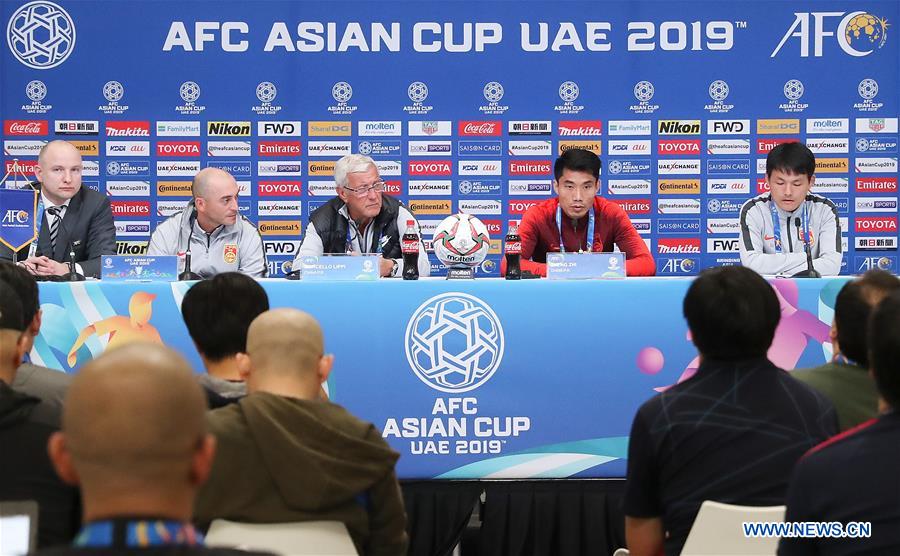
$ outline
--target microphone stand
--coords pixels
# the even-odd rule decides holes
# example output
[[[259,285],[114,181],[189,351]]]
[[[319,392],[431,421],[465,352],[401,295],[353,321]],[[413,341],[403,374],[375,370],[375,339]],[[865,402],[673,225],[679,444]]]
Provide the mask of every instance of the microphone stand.
[[[193,210],[189,221],[189,232],[187,245],[185,253],[184,264],[184,271],[178,275],[178,281],[199,281],[203,279],[202,277],[191,270],[191,251],[190,244],[193,231],[194,222],[196,221],[197,215],[196,210]]]
[[[75,260],[75,256],[74,243],[70,241],[69,248],[69,259],[68,263],[69,269],[69,273],[67,276],[66,281],[73,282],[80,282],[85,281],[85,277],[81,274],[77,272]]]
[[[803,238],[804,248],[806,256],[807,265],[807,269],[793,275],[792,278],[821,278],[821,274],[814,268],[810,245],[808,240],[809,240],[805,232],[801,227],[801,221],[799,217],[795,221],[796,226],[800,231]]]

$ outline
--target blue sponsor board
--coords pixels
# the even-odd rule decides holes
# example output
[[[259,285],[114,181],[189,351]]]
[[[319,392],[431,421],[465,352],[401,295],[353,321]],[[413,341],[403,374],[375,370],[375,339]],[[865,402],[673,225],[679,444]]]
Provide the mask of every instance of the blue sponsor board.
[[[694,275],[699,269],[699,260],[695,257],[679,258],[661,257],[657,259],[657,275],[665,276],[688,275]]]
[[[268,278],[283,278],[287,273],[291,272],[292,268],[293,256],[273,255],[267,255],[268,273]]]
[[[498,179],[475,179],[473,180],[460,180],[458,183],[458,191],[460,195],[495,195],[502,192],[502,182]]]
[[[401,153],[402,144],[400,140],[360,140],[357,145],[358,147],[357,153],[369,156],[396,155]]]
[[[746,174],[750,174],[751,165],[749,159],[712,159],[707,161],[707,175]]]
[[[699,218],[687,218],[665,219],[662,218],[657,220],[657,232],[660,234],[699,234],[701,227]]]
[[[209,160],[207,166],[209,167],[213,167],[221,169],[229,173],[236,178],[243,177],[250,177],[252,172],[252,167],[250,162],[244,161],[223,161]]]
[[[828,197],[834,204],[839,214],[844,215],[848,215],[850,207],[849,199],[841,197]]]
[[[637,159],[633,160],[613,160],[609,162],[607,167],[610,175],[650,175],[651,163],[649,159]]]
[[[898,142],[896,138],[862,137],[858,137],[855,142],[856,152],[861,153],[894,153],[898,152]]]
[[[871,256],[856,256],[854,260],[854,273],[863,273],[872,269],[879,269],[896,273],[898,266],[897,256],[877,255]]]
[[[707,257],[704,261],[703,268],[709,268],[723,266],[735,266],[741,264],[739,256],[735,255],[730,257]]]
[[[503,148],[502,141],[496,140],[482,140],[480,141],[470,140],[459,141],[458,148],[458,155],[465,155],[473,156],[484,155],[489,155],[494,156],[503,154]]]
[[[325,200],[317,201],[310,200],[307,203],[309,214],[311,214],[317,209],[328,202],[330,199]]]
[[[125,233],[142,233],[149,234],[150,230],[149,224],[125,223]]]
[[[100,192],[100,186],[99,181],[89,180],[83,180],[82,185],[87,187],[92,190],[98,192]]]
[[[645,221],[634,221],[633,219],[632,224],[636,231],[640,234],[647,233],[651,231],[651,223],[649,220]]]
[[[738,201],[729,199],[724,199],[716,198],[707,200],[707,210],[710,215],[734,215],[739,213],[743,204],[743,200]]]
[[[150,163],[146,160],[111,160],[106,162],[106,172],[107,176],[111,176],[120,177],[124,176],[135,177],[149,177],[150,173]]]
[[[255,212],[253,209],[255,205],[249,202],[243,202],[243,201],[239,203],[239,211],[242,215],[246,216]]]

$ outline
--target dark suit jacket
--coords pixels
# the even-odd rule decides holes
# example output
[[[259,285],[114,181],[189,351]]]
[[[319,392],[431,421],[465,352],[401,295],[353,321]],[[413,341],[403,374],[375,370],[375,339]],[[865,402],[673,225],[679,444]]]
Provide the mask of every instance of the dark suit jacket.
[[[66,262],[70,259],[68,252],[70,243],[75,242],[75,262],[80,264],[86,276],[100,277],[100,256],[116,254],[116,232],[110,203],[107,197],[82,185],[80,190],[71,200],[59,228],[55,249],[51,253],[46,213],[42,220],[38,240],[37,255],[45,255],[58,262]],[[12,251],[0,244],[0,258],[12,260]],[[27,257],[28,247],[18,251],[18,260],[23,260]]]

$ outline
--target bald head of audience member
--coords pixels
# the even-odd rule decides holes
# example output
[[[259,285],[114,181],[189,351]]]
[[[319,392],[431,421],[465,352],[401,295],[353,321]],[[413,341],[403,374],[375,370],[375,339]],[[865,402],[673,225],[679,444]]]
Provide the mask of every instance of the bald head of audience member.
[[[217,168],[210,167],[202,170],[196,174],[192,182],[192,192],[197,213],[197,223],[205,232],[210,233],[220,226],[225,225],[229,226],[235,224],[239,214],[238,201],[239,188],[234,178],[227,172]]]
[[[174,351],[156,344],[134,343],[105,353],[83,367],[75,377],[65,399],[62,430],[50,438],[49,451],[57,472],[63,480],[81,488],[83,500],[83,514],[85,522],[123,515],[160,517],[185,521],[191,518],[196,491],[208,477],[215,450],[215,440],[207,433],[205,421],[206,400],[186,361]]]
[[[333,364],[333,356],[324,354],[324,337],[320,325],[311,315],[295,309],[279,308],[262,313],[250,325],[247,337],[247,353],[239,355],[239,368],[250,394],[261,391],[295,398],[312,399],[319,395],[321,384],[327,379]]]
[[[26,327],[23,307],[13,288],[4,281],[0,279],[0,381],[11,384],[28,346],[29,338],[25,333]]]

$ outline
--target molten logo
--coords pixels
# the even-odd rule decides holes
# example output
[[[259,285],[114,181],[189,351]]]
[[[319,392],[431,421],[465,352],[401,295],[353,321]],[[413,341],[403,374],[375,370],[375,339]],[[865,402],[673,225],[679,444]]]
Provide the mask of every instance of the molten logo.
[[[451,175],[452,171],[450,162],[446,161],[409,161],[409,173],[412,175]]]
[[[897,232],[897,217],[863,217],[855,219],[855,228],[856,232],[886,232],[888,231]]]
[[[498,121],[461,121],[459,124],[459,136],[500,136],[502,132],[502,122]]]
[[[296,197],[301,196],[302,190],[302,182],[298,181],[260,181],[258,185],[258,190],[259,196],[273,196]]]
[[[49,132],[49,124],[47,120],[4,120],[4,131],[6,135],[47,135]]]
[[[159,142],[157,145],[157,156],[200,156],[200,146],[199,142]]]
[[[660,140],[658,143],[658,154],[662,155],[685,154],[700,154],[700,140],[689,140],[685,141],[671,140]]]

